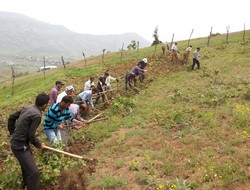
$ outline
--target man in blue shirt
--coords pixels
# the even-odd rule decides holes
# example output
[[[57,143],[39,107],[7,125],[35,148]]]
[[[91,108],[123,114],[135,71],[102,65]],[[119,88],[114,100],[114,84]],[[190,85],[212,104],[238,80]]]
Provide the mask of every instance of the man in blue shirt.
[[[51,106],[48,111],[47,111],[45,120],[43,126],[45,133],[47,137],[52,144],[54,144],[58,141],[56,140],[62,140],[61,138],[61,134],[59,129],[63,129],[62,122],[63,119],[68,120],[79,125],[83,125],[83,122],[77,120],[73,118],[70,114],[69,108],[71,103],[73,103],[73,98],[70,96],[64,96],[61,102],[58,103]]]

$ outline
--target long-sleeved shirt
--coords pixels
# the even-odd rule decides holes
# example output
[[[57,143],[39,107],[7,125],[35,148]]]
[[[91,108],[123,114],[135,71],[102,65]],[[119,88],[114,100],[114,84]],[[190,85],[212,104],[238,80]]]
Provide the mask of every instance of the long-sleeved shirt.
[[[117,79],[109,75],[106,79],[105,83],[106,83],[108,87],[111,87],[110,81],[112,80],[116,80]]]
[[[88,102],[89,102],[91,107],[94,107],[92,96],[93,96],[92,93],[92,91],[91,90],[87,90],[82,92],[78,95],[81,99],[82,100]]]
[[[129,72],[134,74],[136,75],[143,74],[144,74],[144,69],[142,69],[138,66],[136,66]]]
[[[91,83],[90,79],[85,83],[84,88],[84,92],[86,90],[90,90],[90,88],[93,84],[94,86],[94,81],[92,82]]]
[[[19,111],[13,114],[9,117],[9,121],[11,121],[12,122],[8,124],[11,125],[15,125],[16,122],[16,127],[14,126],[9,126],[11,129],[15,128],[15,129],[12,136],[12,148],[17,149],[22,149],[27,146],[29,146],[29,142],[33,144],[35,147],[39,148],[41,147],[41,143],[37,137],[35,135],[37,129],[41,122],[42,114],[41,110],[35,105],[31,105],[26,107]]]
[[[97,86],[98,91],[102,91],[102,87],[106,86],[106,79],[103,75],[102,77],[99,77],[98,80],[99,80]]]
[[[58,125],[60,125],[63,119],[72,121],[73,119],[73,118],[70,114],[70,112],[68,108],[64,109],[65,110],[60,110],[59,103],[52,105],[48,110],[46,114],[46,117],[44,121],[43,127],[45,130],[48,129],[53,129],[57,128]]]
[[[57,86],[55,86],[55,87],[51,89],[50,96],[50,105],[52,105],[56,103],[57,97],[59,93],[59,90]]]
[[[60,103],[64,96],[66,96],[68,94],[64,91],[60,93],[57,97],[56,103]]]

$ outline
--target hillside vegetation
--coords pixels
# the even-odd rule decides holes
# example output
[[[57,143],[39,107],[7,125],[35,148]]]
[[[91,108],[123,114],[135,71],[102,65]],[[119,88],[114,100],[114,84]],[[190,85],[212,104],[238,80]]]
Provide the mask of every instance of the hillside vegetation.
[[[93,123],[80,130],[71,132],[69,152],[83,156],[87,159],[81,160],[45,151],[34,150],[35,157],[41,173],[41,183],[44,189],[117,189],[132,190],[144,189],[185,190],[192,189],[203,190],[214,189],[247,190],[250,185],[250,86],[250,31],[246,31],[245,43],[242,39],[243,32],[233,33],[229,35],[228,43],[224,42],[227,36],[223,35],[212,36],[209,48],[207,46],[207,38],[192,39],[191,44],[193,48],[188,65],[182,65],[181,63],[171,64],[168,59],[161,58],[161,46],[145,48],[138,51],[124,51],[121,60],[121,52],[106,54],[102,64],[102,56],[93,57],[88,59],[86,69],[84,61],[80,61],[68,64],[66,69],[60,68],[43,73],[30,75],[16,79],[13,97],[11,93],[11,80],[0,84],[0,107],[2,111],[0,115],[1,134],[0,155],[1,162],[0,169],[0,189],[21,189],[21,170],[9,147],[9,138],[7,130],[7,119],[9,114],[24,106],[31,104],[38,93],[42,91],[49,93],[56,80],[61,79],[66,84],[73,84],[76,90],[76,94],[82,90],[83,83],[91,76],[100,77],[108,68],[112,76],[119,78],[120,82],[112,85],[114,93],[109,105],[103,105],[101,101],[96,107],[105,112],[107,120]],[[136,64],[137,58],[147,57],[149,61],[148,70],[145,81],[137,86],[141,91],[124,90],[124,75]],[[201,47],[201,70],[190,71],[192,55],[196,47]],[[180,50],[179,58],[181,58],[188,41],[181,41],[177,43]],[[37,134],[42,141],[47,142],[41,126]],[[98,113],[92,112],[93,116]]]

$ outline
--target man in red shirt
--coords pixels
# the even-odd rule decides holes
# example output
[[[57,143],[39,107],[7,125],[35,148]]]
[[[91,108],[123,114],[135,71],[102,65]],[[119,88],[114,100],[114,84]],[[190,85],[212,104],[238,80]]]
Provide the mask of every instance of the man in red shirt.
[[[55,102],[56,104],[57,97],[61,88],[64,84],[60,81],[56,81],[55,85],[56,86],[52,88],[50,92],[50,106],[52,106]]]

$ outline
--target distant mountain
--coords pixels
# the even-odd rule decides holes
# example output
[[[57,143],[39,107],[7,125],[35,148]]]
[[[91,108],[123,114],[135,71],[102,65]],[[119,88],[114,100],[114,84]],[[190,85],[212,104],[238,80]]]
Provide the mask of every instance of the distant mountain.
[[[151,44],[136,33],[126,33],[119,35],[99,35],[81,34],[73,32],[63,26],[57,25],[53,25],[43,22],[34,19],[21,14],[5,12],[0,12],[0,55],[3,56],[51,56],[65,56],[77,59],[82,58],[82,52],[84,52],[87,57],[94,55],[102,54],[102,50],[105,49],[108,51],[118,51],[124,42],[124,49],[130,44],[132,40],[139,41],[140,43],[140,48],[147,47]]]

